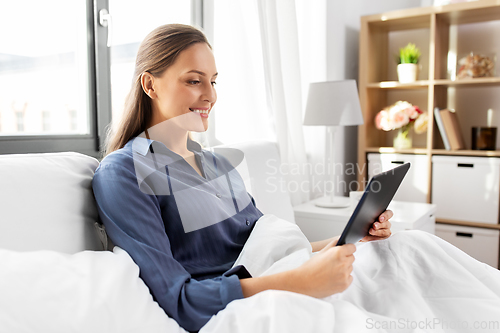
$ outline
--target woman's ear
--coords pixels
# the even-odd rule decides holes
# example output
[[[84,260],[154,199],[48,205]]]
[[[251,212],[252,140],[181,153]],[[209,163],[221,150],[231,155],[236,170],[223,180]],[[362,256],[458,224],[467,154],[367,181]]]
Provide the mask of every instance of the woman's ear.
[[[141,76],[141,85],[143,89],[144,92],[152,99],[158,98],[157,97],[157,95],[154,89],[154,76],[147,72],[144,72]]]

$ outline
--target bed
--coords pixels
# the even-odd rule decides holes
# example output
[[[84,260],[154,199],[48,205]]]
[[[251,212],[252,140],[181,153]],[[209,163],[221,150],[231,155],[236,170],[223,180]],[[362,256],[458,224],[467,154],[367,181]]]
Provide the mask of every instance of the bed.
[[[21,332],[186,332],[157,305],[139,276],[139,269],[126,252],[117,247],[107,252],[107,240],[96,228],[97,212],[91,189],[91,180],[98,161],[88,156],[69,153],[10,155],[0,156],[1,185],[0,190],[0,332],[16,333]],[[354,282],[345,292],[321,299],[283,291],[267,291],[246,299],[234,301],[210,320],[199,332],[378,332],[442,332],[446,331],[473,332],[500,332],[500,271],[477,261],[439,238],[421,231],[398,232],[387,240],[358,245],[353,273]],[[314,255],[306,238],[295,224],[288,194],[277,185],[284,179],[279,172],[279,152],[275,143],[263,141],[226,146],[244,151],[244,158],[237,167],[257,205],[265,214],[258,222],[235,265],[243,264],[255,277],[297,267]]]

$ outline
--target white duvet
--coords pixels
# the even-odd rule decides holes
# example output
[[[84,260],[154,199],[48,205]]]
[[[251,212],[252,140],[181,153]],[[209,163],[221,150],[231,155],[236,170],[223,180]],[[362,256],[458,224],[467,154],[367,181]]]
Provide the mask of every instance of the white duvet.
[[[500,271],[477,261],[441,239],[423,232],[407,231],[395,234],[387,240],[357,244],[352,285],[343,293],[320,299],[282,291],[267,291],[249,298],[234,301],[216,315],[202,328],[201,333],[322,332],[500,332]],[[152,298],[146,286],[139,277],[139,269],[125,251],[115,247],[114,253],[85,251],[74,255],[67,255],[49,251],[27,252],[23,253],[0,249],[0,332],[10,333],[25,332],[90,332],[94,333],[151,332],[185,332],[174,320],[168,317]],[[255,276],[277,272],[297,267],[313,255],[306,239],[296,225],[270,215],[265,215],[259,219],[236,264],[243,264]]]

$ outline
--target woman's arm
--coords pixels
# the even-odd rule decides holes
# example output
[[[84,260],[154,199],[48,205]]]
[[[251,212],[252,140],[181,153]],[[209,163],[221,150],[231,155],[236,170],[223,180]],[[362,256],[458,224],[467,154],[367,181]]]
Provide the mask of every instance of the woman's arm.
[[[320,252],[301,266],[295,269],[271,275],[253,278],[241,279],[240,282],[244,297],[248,297],[269,289],[290,291],[320,298],[344,291],[352,282],[352,265],[356,248],[353,244],[347,244],[336,247],[336,239],[326,244]]]
[[[371,227],[369,231],[369,235],[364,237],[361,241],[364,242],[383,239],[388,238],[391,234],[391,224],[389,220],[393,217],[393,213],[391,210],[387,210],[379,216],[378,221],[374,222]],[[332,241],[337,242],[340,236],[336,236],[322,241],[311,242],[312,252],[316,252],[319,251]]]
[[[245,269],[232,269],[219,277],[199,281],[191,277],[190,273],[175,259],[171,250],[171,243],[165,231],[165,226],[161,215],[160,204],[156,196],[143,193],[140,189],[135,175],[133,162],[125,159],[116,163],[109,162],[111,157],[117,160],[121,155],[107,156],[108,163],[102,162],[94,177],[92,184],[101,220],[104,224],[107,232],[114,244],[125,250],[140,268],[140,276],[144,281],[157,302],[169,316],[173,318],[185,329],[191,331],[197,331],[215,314],[224,308],[230,301],[243,297],[240,284],[240,279],[248,276]]]
[[[244,297],[248,297],[269,289],[290,291],[320,298],[344,291],[352,282],[352,264],[354,260],[355,245],[351,244],[346,244],[342,246],[336,246],[338,240],[341,236],[336,236],[326,240],[311,243],[313,253],[314,252],[320,251],[309,260],[301,266],[295,269],[272,275],[245,279],[241,279],[240,282]],[[387,210],[379,216],[379,219],[372,226],[369,231],[370,235],[363,238],[361,241],[369,241],[387,238],[391,235],[389,219],[393,216],[393,211]]]

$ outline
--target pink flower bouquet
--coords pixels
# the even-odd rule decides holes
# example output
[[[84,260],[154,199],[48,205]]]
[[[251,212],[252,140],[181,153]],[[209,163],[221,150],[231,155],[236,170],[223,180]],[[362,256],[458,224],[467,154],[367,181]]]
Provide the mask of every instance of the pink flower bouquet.
[[[376,115],[375,120],[375,124],[377,128],[385,131],[389,131],[397,129],[401,129],[404,131],[408,131],[411,125],[415,124],[415,132],[418,134],[425,132],[427,129],[427,114],[415,106],[405,101],[399,101],[394,104],[385,108]]]

